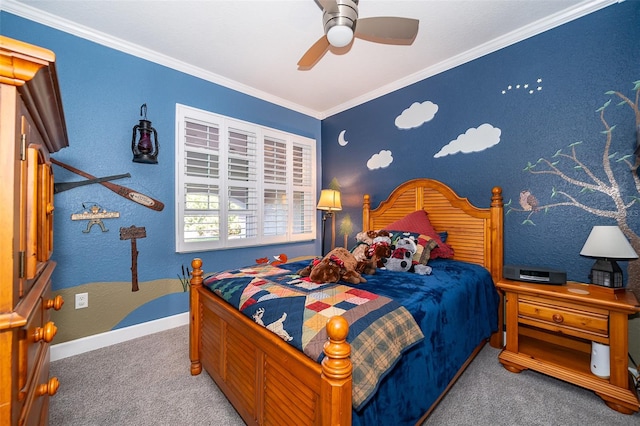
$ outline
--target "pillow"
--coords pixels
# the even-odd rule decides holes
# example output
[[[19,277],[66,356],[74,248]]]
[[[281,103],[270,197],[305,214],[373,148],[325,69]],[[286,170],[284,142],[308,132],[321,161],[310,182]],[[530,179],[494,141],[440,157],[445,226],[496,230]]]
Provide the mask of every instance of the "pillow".
[[[391,245],[396,245],[396,240],[402,237],[407,237],[412,239],[416,243],[417,251],[412,258],[413,262],[418,264],[427,265],[430,258],[431,251],[438,246],[437,242],[434,239],[427,235],[402,231],[388,230],[391,235]]]
[[[433,259],[438,257],[443,258],[452,258],[454,253],[452,247],[443,242],[438,234],[433,227],[428,217],[427,213],[423,210],[419,210],[407,215],[403,218],[386,226],[384,229],[389,230],[400,230],[429,236],[439,245],[431,251],[430,258]]]

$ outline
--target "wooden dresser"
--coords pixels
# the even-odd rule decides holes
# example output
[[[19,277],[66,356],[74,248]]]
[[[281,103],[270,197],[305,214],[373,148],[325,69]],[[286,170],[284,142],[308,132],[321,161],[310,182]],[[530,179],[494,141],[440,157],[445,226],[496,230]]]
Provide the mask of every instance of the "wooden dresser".
[[[56,264],[50,259],[53,247],[53,174],[49,154],[69,145],[55,67],[55,55],[48,50],[0,36],[0,425],[47,425],[49,397],[55,394],[59,386],[58,379],[49,377],[49,346],[57,330],[50,318],[51,309],[61,309],[63,302],[62,298],[52,296],[51,277]]]

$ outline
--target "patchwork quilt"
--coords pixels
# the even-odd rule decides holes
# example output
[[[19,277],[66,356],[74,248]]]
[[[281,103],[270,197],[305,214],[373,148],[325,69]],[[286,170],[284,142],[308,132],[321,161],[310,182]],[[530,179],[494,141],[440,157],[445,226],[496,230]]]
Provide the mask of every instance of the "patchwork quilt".
[[[314,283],[298,275],[292,270],[286,269],[287,265],[276,266],[265,264],[218,273],[205,279],[204,285],[253,320],[279,336],[317,362],[324,358],[323,347],[328,338],[325,327],[329,318],[339,314],[348,321],[350,328],[347,340],[352,346],[351,358],[353,366],[353,405],[356,410],[365,404],[375,392],[381,380],[392,368],[404,352],[424,339],[424,335],[407,309],[392,299],[352,286],[340,283]]]

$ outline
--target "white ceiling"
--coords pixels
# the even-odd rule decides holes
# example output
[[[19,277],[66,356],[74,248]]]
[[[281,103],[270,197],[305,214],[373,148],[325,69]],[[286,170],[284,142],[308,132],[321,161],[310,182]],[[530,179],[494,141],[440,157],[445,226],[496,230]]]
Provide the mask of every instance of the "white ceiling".
[[[321,119],[446,70],[617,2],[612,0],[360,0],[359,17],[394,16],[420,19],[419,33],[412,46],[383,45],[356,39],[347,53],[339,55],[329,51],[311,71],[297,70],[297,61],[315,41],[323,35],[321,10],[313,0],[157,0],[0,0],[1,9],[102,44],[202,78]]]

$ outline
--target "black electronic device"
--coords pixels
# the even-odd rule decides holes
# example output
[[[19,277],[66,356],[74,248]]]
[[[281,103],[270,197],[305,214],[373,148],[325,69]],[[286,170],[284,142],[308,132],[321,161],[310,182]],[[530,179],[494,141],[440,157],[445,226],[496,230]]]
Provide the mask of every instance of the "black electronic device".
[[[513,280],[543,284],[560,285],[566,284],[566,272],[540,267],[523,266],[505,265],[503,271],[504,278]]]

